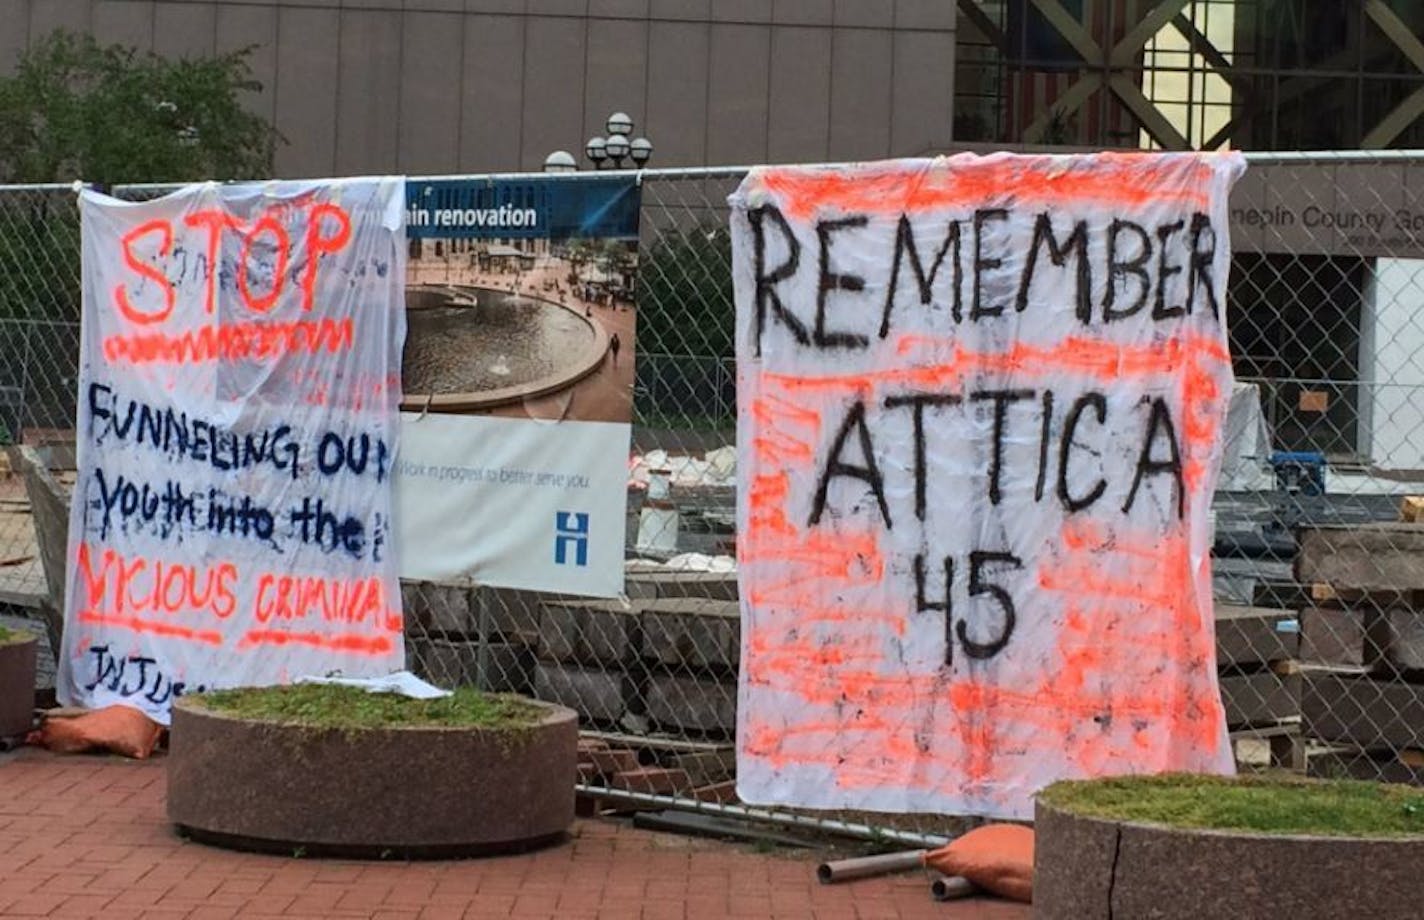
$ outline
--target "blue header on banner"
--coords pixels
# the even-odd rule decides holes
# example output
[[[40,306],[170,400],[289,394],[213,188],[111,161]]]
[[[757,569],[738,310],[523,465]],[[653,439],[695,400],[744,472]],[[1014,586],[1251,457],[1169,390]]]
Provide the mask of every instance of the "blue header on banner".
[[[409,180],[406,185],[407,235],[411,238],[435,239],[468,238],[505,239],[638,238],[639,189],[631,176],[576,180],[545,178],[510,180]]]

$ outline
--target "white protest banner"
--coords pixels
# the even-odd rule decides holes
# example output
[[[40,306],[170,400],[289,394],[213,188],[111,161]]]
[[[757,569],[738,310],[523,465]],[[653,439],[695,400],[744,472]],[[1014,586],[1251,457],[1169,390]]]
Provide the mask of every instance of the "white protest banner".
[[[1222,420],[1233,382],[1224,316],[1229,257],[1226,196],[1245,164],[1238,155],[1019,156],[1000,154],[829,168],[754,169],[732,199],[739,373],[739,540],[743,633],[738,739],[738,792],[749,803],[1029,818],[1034,791],[1059,778],[1173,770],[1229,773],[1233,768],[1215,674],[1207,515],[1220,461]]]
[[[172,701],[185,690],[284,683],[303,675],[379,676],[403,668],[402,616],[391,532],[391,478],[396,449],[401,353],[405,333],[403,181],[382,179],[190,186],[152,201],[130,202],[82,192],[83,315],[77,427],[78,476],[71,513],[65,635],[57,692],[64,703],[95,707],[127,703],[165,724]]]

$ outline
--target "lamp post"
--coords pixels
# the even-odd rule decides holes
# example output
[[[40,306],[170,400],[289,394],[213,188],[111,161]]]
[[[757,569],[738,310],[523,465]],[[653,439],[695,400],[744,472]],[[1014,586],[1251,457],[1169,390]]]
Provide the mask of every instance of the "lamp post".
[[[577,161],[573,155],[563,150],[556,150],[547,156],[543,165],[543,171],[547,173],[569,173],[576,172],[578,168]]]
[[[585,155],[593,164],[595,169],[610,168],[621,168],[630,158],[634,165],[640,168],[646,165],[653,153],[653,144],[645,137],[630,139],[634,126],[632,119],[624,112],[616,112],[607,119],[605,126],[608,136],[595,136],[589,139],[585,146]]]
[[[601,135],[589,138],[584,147],[584,154],[596,170],[607,168],[614,169],[622,168],[629,159],[637,169],[644,167],[652,157],[654,146],[647,137],[630,138],[635,127],[632,118],[624,112],[614,112],[605,122],[606,136]],[[543,164],[543,172],[557,174],[578,172],[578,164],[575,156],[564,150],[555,150],[546,157]],[[571,284],[577,283],[577,268],[569,278]],[[632,251],[636,251],[636,240],[629,245]]]

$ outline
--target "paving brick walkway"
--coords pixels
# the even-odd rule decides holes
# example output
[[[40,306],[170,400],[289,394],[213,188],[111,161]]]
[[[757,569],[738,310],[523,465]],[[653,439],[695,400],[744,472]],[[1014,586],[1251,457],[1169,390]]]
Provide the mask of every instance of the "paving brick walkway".
[[[634,829],[624,821],[580,821],[569,843],[536,853],[496,859],[414,863],[331,861],[239,854],[188,842],[176,837],[164,818],[164,758],[142,763],[102,757],[63,757],[29,749],[0,757],[0,917],[127,918],[407,918],[662,918],[913,918],[1026,920],[1030,912],[1022,906],[984,900],[936,904],[929,899],[926,879],[917,873],[824,887],[813,881],[813,855],[757,852],[745,847]]]

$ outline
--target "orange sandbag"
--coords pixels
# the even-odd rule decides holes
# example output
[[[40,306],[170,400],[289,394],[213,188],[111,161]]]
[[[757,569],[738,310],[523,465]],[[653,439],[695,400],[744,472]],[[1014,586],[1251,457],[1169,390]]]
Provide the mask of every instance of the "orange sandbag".
[[[948,876],[961,876],[980,888],[998,896],[1025,903],[1032,903],[1033,858],[1034,834],[1031,828],[1008,824],[988,824],[970,831],[945,846],[929,852],[925,857],[925,865]]]
[[[151,755],[161,736],[163,727],[139,711],[127,706],[115,705],[72,717],[47,719],[29,740],[34,743],[58,753],[74,753],[97,750],[107,750],[137,759],[145,759]]]

